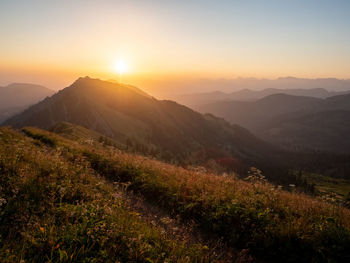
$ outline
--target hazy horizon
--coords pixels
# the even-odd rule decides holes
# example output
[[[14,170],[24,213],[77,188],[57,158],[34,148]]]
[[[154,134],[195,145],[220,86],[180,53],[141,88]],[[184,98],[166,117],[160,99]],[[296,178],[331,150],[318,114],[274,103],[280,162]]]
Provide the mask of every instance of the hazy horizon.
[[[350,24],[348,13],[350,1],[302,1],[284,2],[272,0],[268,1],[189,1],[183,2],[161,1],[49,1],[3,1],[0,5],[0,33],[4,36],[0,48],[0,85],[12,82],[24,82],[37,83],[53,89],[60,89],[68,85],[82,75],[105,79],[118,78],[119,74],[115,72],[114,65],[120,59],[124,60],[128,68],[123,74],[123,82],[133,84],[155,81],[170,82],[177,79],[207,79],[212,80],[242,77],[272,79],[287,76],[302,78],[329,78],[350,79],[350,36],[347,32]]]
[[[135,86],[143,90],[153,96],[163,99],[176,99],[178,95],[191,94],[196,94],[220,91],[220,92],[227,93],[235,92],[243,90],[264,90],[272,88],[279,89],[312,89],[319,88],[324,89],[330,92],[345,91],[350,90],[350,79],[326,78],[317,78],[313,79],[303,78],[298,78],[291,76],[285,76],[287,77],[269,78],[250,78],[238,77],[229,79],[225,78],[210,79],[208,78],[184,78],[174,77],[171,79],[162,78],[156,79],[141,79],[131,83],[123,82],[123,84]],[[69,86],[81,77],[86,77],[95,78],[107,81],[114,81],[118,82],[117,78],[111,78],[107,79],[95,77],[91,75],[80,76],[75,79],[70,80],[60,85],[50,86],[43,82],[20,81],[0,82],[0,87],[7,86],[16,83],[30,84],[39,85],[55,91],[61,90]],[[349,85],[332,86],[330,85],[335,81],[339,82],[338,85],[342,82],[349,82]]]

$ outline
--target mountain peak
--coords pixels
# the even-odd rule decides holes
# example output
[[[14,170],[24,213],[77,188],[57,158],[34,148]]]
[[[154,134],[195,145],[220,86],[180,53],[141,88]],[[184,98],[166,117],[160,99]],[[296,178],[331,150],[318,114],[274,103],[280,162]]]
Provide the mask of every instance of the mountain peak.
[[[88,76],[84,76],[86,77],[80,77],[76,80],[74,82],[72,85],[73,87],[73,85],[90,84],[95,84],[99,82],[102,83],[112,83],[107,81],[102,80],[97,78],[92,78]],[[115,84],[117,83],[114,83],[112,84]]]
[[[83,77],[79,77],[69,88],[80,89],[84,91],[90,90],[91,91],[102,92],[102,94],[107,92],[111,93],[115,95],[124,96],[129,94],[129,96],[136,95],[140,95],[149,99],[153,98],[152,96],[140,89],[134,86],[118,82],[114,80],[104,80],[96,78],[92,78],[88,76]]]
[[[208,147],[218,149],[222,156],[231,156],[256,159],[267,155],[266,150],[270,151],[270,147],[246,131],[233,126],[216,118],[207,119],[203,115],[175,102],[155,99],[133,86],[105,81],[88,77],[83,77],[76,80],[72,85],[53,96],[49,100],[45,100],[31,107],[27,110],[7,121],[5,125],[11,125],[15,127],[32,126],[48,129],[61,122],[69,122],[95,131],[112,138],[122,145],[131,141],[141,149],[158,152],[167,156],[171,155],[175,158],[183,160]]]

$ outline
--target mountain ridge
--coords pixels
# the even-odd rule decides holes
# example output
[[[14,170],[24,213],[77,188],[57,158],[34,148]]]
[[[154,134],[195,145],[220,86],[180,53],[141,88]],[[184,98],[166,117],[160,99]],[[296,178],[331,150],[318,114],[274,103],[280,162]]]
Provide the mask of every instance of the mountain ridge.
[[[327,98],[339,95],[342,95],[350,93],[350,91],[329,91],[324,88],[297,89],[271,88],[267,88],[262,90],[242,89],[238,91],[229,93],[221,91],[215,91],[204,93],[198,93],[186,94],[176,97],[176,100],[188,106],[196,106],[223,101],[256,101],[268,96],[278,94],[283,94],[295,96],[303,96],[326,99]]]
[[[301,146],[305,147],[309,146],[309,149],[315,149],[343,153],[348,153],[350,148],[347,148],[348,143],[347,134],[350,130],[347,116],[350,115],[350,94],[340,95],[323,99],[282,94],[274,94],[256,101],[248,102],[237,101],[219,102],[193,107],[200,112],[205,113],[209,112],[226,119],[232,123],[236,123],[251,130],[254,134],[272,143],[282,145],[290,145],[292,148]],[[332,122],[326,116],[336,116],[336,121]],[[310,135],[306,141],[301,130]],[[323,114],[324,118],[320,118]]]
[[[6,86],[0,87],[0,123],[20,112],[24,110],[31,105],[36,103],[48,96],[52,96],[55,92],[43,86],[35,84],[25,83],[12,83]]]
[[[5,122],[5,125],[11,125],[15,127],[32,126],[48,129],[60,122],[70,122],[104,134],[124,144],[129,140],[151,151],[162,152],[163,158],[186,160],[208,148],[218,149],[222,156],[233,156],[245,159],[261,159],[266,157],[270,152],[277,151],[274,147],[253,136],[250,132],[236,125],[232,125],[225,121],[210,115],[203,115],[187,107],[168,100],[158,100],[149,96],[145,96],[123,84],[119,84],[86,77],[77,80],[70,86],[62,90],[53,96],[31,107],[27,110]]]

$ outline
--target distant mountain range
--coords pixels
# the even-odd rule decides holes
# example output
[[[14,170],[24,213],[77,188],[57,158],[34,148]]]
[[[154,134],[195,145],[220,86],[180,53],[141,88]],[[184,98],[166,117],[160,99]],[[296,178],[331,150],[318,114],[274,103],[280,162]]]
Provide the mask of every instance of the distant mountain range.
[[[22,113],[6,121],[4,125],[11,125],[15,127],[32,126],[49,129],[62,122],[73,123],[95,131],[111,138],[118,143],[125,145],[132,144],[145,151],[152,152],[153,155],[159,155],[164,159],[174,159],[183,161],[189,159],[205,159],[210,155],[214,157],[233,157],[246,160],[257,160],[262,159],[278,150],[252,135],[249,131],[237,125],[232,125],[222,119],[209,115],[203,115],[173,101],[159,100],[154,98],[135,87],[85,77],[80,78],[71,85],[52,96],[29,108]]]
[[[278,144],[288,149],[297,150],[318,150],[335,152],[340,153],[350,153],[350,110],[350,94],[335,96],[324,99],[310,97],[286,95],[287,94],[275,94],[256,101],[247,102],[241,101],[223,101],[193,107],[203,113],[210,113],[222,117],[231,122],[247,128],[260,137],[272,143]]]
[[[326,98],[338,95],[341,95],[350,93],[350,90],[346,91],[330,92],[323,88],[301,89],[287,89],[267,88],[269,89],[257,90],[253,90],[247,89],[241,90],[236,92],[228,93],[217,91],[206,93],[201,93],[181,95],[176,98],[178,102],[188,106],[195,106],[200,105],[207,104],[219,101],[255,101],[274,94],[284,94],[298,96],[305,96],[319,98]]]
[[[152,80],[152,82],[145,80],[142,86],[146,88],[145,90],[162,97],[171,99],[187,105],[181,98],[191,95],[211,93],[224,93],[229,94],[246,90],[257,91],[273,89],[282,90],[302,90],[315,89],[313,90],[323,89],[330,92],[337,92],[350,91],[350,80],[343,79],[329,78],[308,79],[291,77],[282,77],[275,79],[240,78],[230,79],[182,79],[180,78],[167,81],[160,81]],[[290,94],[293,95],[298,95],[311,96],[307,94]],[[273,94],[264,94],[268,96]]]
[[[8,85],[4,87],[0,87],[0,123],[6,119],[22,111],[28,107],[44,99],[45,97],[53,95],[55,92],[45,87],[39,85],[24,83],[14,83]]]

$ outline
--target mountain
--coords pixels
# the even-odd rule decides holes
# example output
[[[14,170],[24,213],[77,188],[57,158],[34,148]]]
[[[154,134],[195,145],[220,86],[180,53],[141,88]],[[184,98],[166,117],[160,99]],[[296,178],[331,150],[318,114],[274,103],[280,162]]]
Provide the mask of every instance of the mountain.
[[[70,86],[60,91],[53,96],[44,100],[5,122],[5,125],[11,125],[15,127],[32,126],[49,129],[61,122],[68,122],[82,126],[100,133],[123,145],[131,145],[153,155],[160,155],[163,159],[184,161],[192,158],[201,160],[211,154],[215,157],[231,156],[243,159],[256,160],[264,158],[274,152],[275,148],[255,137],[245,129],[237,125],[232,125],[222,119],[217,118],[211,115],[203,115],[175,102],[166,100],[158,100],[134,87],[84,77],[77,80]]]
[[[302,89],[324,89],[330,92],[337,92],[350,91],[350,80],[331,78],[305,79],[304,78],[286,77],[274,79],[242,78],[226,79],[191,78],[175,76],[174,78],[164,78],[160,79],[147,77],[134,80],[133,84],[137,86],[142,86],[144,90],[158,97],[170,99],[183,103],[185,102],[178,99],[185,94],[190,94],[211,93],[217,91],[229,94],[235,92],[248,89],[248,90],[257,91],[267,89]]]
[[[298,117],[291,118],[272,123],[262,131],[262,137],[272,142],[277,143],[291,149],[293,148],[306,149],[317,149],[323,151],[330,151],[340,153],[350,153],[350,141],[348,137],[350,133],[350,111],[340,110],[336,110],[334,111],[330,111],[318,112],[310,114],[306,114]]]
[[[326,98],[334,96],[339,95],[350,93],[350,91],[346,91],[330,92],[323,88],[299,89],[287,89],[267,88],[269,89],[258,90],[244,89],[236,92],[228,93],[217,91],[205,93],[198,93],[181,95],[176,97],[175,100],[188,106],[195,106],[212,103],[219,101],[255,101],[271,95],[278,94],[282,94],[298,96],[305,96],[319,98]]]
[[[249,129],[262,138],[272,143],[277,143],[289,149],[302,149],[315,150],[313,149],[342,153],[350,153],[350,140],[347,135],[350,131],[350,94],[334,96],[325,99],[279,94],[275,94],[253,102],[232,101],[218,102],[194,107],[201,112],[211,113],[224,118],[235,124],[241,125]]]
[[[350,84],[349,80],[338,79],[334,78],[329,78],[307,79],[291,77],[282,77],[284,78],[270,79],[246,78],[224,79],[183,79],[179,78],[167,80],[143,80],[134,84],[142,84],[146,91],[151,91],[151,93],[163,98],[171,99],[187,105],[181,98],[198,94],[218,92],[229,94],[246,90],[257,91],[273,89],[290,90],[325,90],[329,92],[339,92],[350,91]],[[293,95],[297,95],[310,96],[306,94],[290,94]]]
[[[193,107],[201,112],[211,113],[224,118],[232,123],[236,123],[254,131],[259,130],[261,126],[266,124],[270,120],[280,116],[284,116],[292,113],[297,114],[298,112],[311,111],[318,107],[322,104],[322,100],[310,97],[305,97],[293,96],[282,94],[276,94],[264,98],[254,102],[230,101],[226,101],[214,103]]]
[[[6,119],[22,111],[29,106],[34,104],[38,102],[46,97],[54,94],[54,91],[39,85],[23,83],[14,83],[8,85],[4,87],[0,87],[0,123]]]

